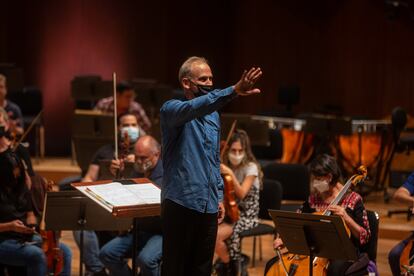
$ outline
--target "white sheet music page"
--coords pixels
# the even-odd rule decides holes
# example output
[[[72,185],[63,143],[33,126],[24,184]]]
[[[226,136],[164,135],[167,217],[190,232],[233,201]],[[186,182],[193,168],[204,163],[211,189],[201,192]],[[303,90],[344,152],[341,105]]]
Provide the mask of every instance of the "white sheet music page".
[[[146,204],[146,201],[142,198],[137,196],[132,192],[125,187],[127,186],[117,182],[112,183],[104,184],[87,186],[87,190],[91,192],[100,200],[105,201],[115,207],[122,206],[138,205],[142,204]],[[136,185],[131,185],[134,186]]]
[[[158,187],[153,184],[149,183],[145,183],[143,184],[139,184],[125,185],[124,187],[128,189],[130,191],[137,197],[138,197],[143,200],[146,204],[160,204],[161,202],[161,191]]]

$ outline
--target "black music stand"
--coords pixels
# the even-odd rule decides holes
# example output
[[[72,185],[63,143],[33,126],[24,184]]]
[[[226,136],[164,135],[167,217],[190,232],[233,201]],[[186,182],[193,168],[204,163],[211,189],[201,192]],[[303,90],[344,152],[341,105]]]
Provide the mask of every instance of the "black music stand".
[[[80,231],[80,258],[79,275],[83,276],[83,268],[82,264],[83,254],[83,230],[120,231],[129,230],[133,222],[133,218],[117,218],[77,190],[74,191],[48,192],[46,196],[45,230],[65,230]]]
[[[329,216],[297,213],[277,210],[268,210],[275,224],[276,229],[290,253],[310,256],[309,267],[309,275],[313,276],[313,263],[314,257],[321,257],[330,259],[357,260],[356,250],[348,236],[341,218],[337,216]]]

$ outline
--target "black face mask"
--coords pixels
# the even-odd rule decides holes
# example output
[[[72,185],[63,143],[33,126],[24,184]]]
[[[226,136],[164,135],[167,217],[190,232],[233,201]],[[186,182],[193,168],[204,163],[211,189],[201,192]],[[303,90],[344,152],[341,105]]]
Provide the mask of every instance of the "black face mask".
[[[197,92],[193,92],[195,97],[197,97],[205,95],[214,90],[214,89],[213,85],[205,85],[197,84],[191,81],[190,81],[192,84],[196,86],[198,90]]]

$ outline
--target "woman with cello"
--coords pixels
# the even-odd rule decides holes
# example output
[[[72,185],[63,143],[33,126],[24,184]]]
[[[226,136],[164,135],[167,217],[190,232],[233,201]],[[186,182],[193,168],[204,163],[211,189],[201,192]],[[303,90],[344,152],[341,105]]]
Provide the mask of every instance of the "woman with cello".
[[[355,262],[340,260],[330,260],[326,267],[324,267],[322,275],[326,274],[329,275],[366,275],[369,261],[367,254],[363,254],[363,247],[369,241],[370,235],[370,229],[366,211],[361,196],[355,192],[349,191],[344,194],[340,192],[344,186],[341,182],[341,173],[335,158],[326,154],[323,154],[316,157],[310,164],[311,186],[311,193],[308,199],[302,206],[299,212],[308,213],[323,212],[328,210],[333,214],[341,217],[350,232],[350,239],[355,246],[358,252],[359,259]],[[274,248],[278,250],[283,247],[283,242],[280,238],[276,238],[274,242]],[[331,202],[335,201],[340,194],[343,196],[339,203],[332,205]],[[291,269],[289,264],[284,264],[288,271]],[[306,264],[305,271],[308,271],[308,264]],[[280,261],[274,265],[282,265]],[[267,275],[273,275],[269,271]],[[301,268],[297,268],[298,273]]]
[[[224,151],[221,167],[222,174],[230,176],[232,182],[234,186],[234,193],[237,200],[240,213],[239,219],[235,222],[226,216],[223,223],[218,226],[218,230],[216,244],[215,252],[222,262],[217,264],[216,270],[219,275],[237,275],[241,258],[240,245],[240,232],[248,230],[258,225],[259,201],[259,193],[262,173],[259,165],[252,153],[249,137],[245,131],[239,129],[234,132],[229,141],[228,146]]]

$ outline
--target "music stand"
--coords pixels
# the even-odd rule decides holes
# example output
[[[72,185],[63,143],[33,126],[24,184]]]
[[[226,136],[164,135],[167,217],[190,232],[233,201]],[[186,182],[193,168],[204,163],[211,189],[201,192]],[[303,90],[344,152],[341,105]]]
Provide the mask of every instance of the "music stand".
[[[133,223],[133,218],[118,218],[111,215],[111,214],[77,190],[73,191],[47,192],[45,202],[46,200],[45,219],[45,230],[65,230],[80,231],[80,258],[79,275],[83,275],[83,268],[82,264],[83,254],[84,230],[124,231],[129,229]]]
[[[309,275],[313,275],[313,263],[314,257],[321,257],[330,259],[357,260],[356,250],[348,236],[341,218],[337,216],[329,216],[297,213],[277,210],[268,210],[275,224],[276,229],[290,253],[310,256],[309,265]]]

